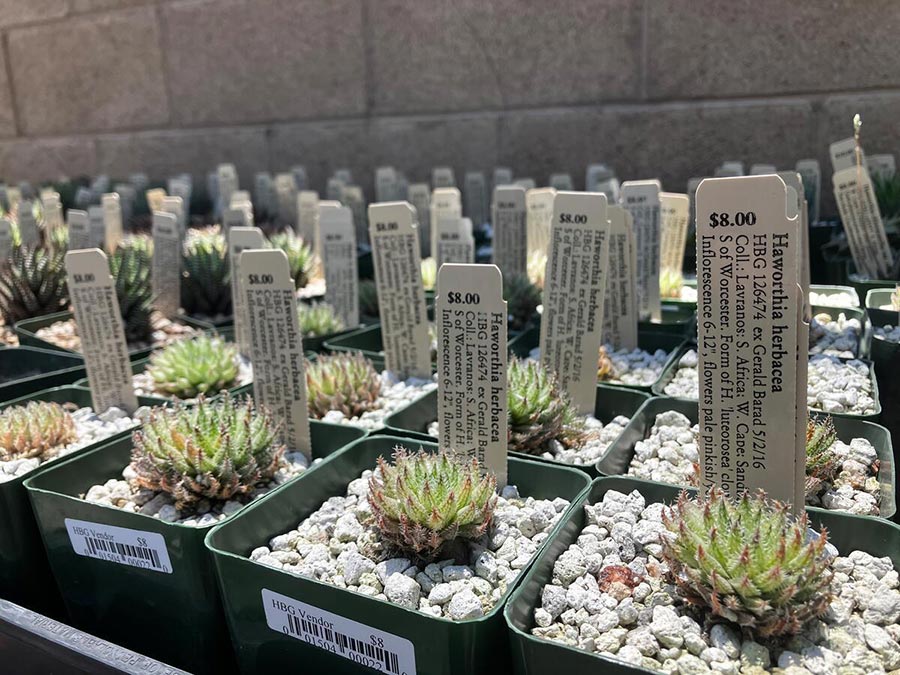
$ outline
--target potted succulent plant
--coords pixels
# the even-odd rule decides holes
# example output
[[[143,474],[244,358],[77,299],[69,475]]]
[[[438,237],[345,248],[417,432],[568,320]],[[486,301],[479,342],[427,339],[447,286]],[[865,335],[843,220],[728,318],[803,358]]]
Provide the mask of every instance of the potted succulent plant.
[[[879,387],[880,401],[883,407],[881,422],[890,429],[892,433],[900,433],[900,383],[896,377],[897,369],[900,365],[900,304],[897,298],[896,290],[886,289],[882,290],[870,290],[866,296],[867,313],[873,328],[870,352]]]
[[[228,519],[252,501],[312,469],[302,453],[287,452],[277,440],[277,426],[267,411],[246,400],[238,400],[226,395],[213,401],[199,400],[193,407],[153,408],[141,430],[43,472],[26,483],[54,574],[69,614],[77,625],[121,644],[195,672],[220,672],[231,669],[231,658],[209,557],[203,546],[203,537],[212,525]],[[313,458],[320,459],[361,435],[359,431],[312,422],[311,427]]]
[[[15,246],[8,261],[0,264],[0,343],[11,345],[19,344],[13,328],[17,322],[66,310],[69,304],[67,280],[64,259],[66,250],[50,250],[40,247]]]
[[[348,330],[341,318],[332,306],[323,302],[300,302],[297,307],[300,331],[302,335],[304,349],[316,353],[323,351],[325,343],[340,335],[350,333],[352,328]]]
[[[891,672],[900,664],[896,630],[900,599],[895,580],[900,562],[900,527],[885,521],[811,509],[800,519],[791,518],[785,506],[769,503],[762,494],[731,501],[714,488],[702,499],[679,493],[677,488],[629,478],[600,478],[582,496],[506,605],[505,616],[513,645],[514,673],[598,672],[609,673]]]
[[[181,306],[187,315],[208,322],[217,327],[230,325],[233,321],[230,268],[228,261],[228,251],[227,242],[217,226],[190,230],[183,244],[181,290]]]
[[[404,439],[372,435],[323,462],[314,476],[307,476],[245,510],[237,519],[212,531],[206,541],[214,554],[229,623],[243,669],[264,671],[300,662],[313,672],[349,671],[357,663],[388,672],[453,673],[507,673],[508,659],[499,612],[508,593],[586,482],[586,476],[570,469],[513,458],[509,460],[509,485],[496,494],[493,475],[481,472],[477,460],[442,451],[434,444],[423,444],[419,453],[404,449]],[[378,650],[365,648],[371,637]],[[305,624],[289,617],[314,619]]]

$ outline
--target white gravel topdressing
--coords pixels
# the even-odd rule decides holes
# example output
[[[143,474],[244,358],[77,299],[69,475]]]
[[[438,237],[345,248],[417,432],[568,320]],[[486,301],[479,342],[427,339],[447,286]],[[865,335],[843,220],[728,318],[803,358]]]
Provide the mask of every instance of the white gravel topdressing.
[[[857,318],[847,319],[845,313],[839,313],[836,319],[826,314],[814,316],[810,324],[809,335],[809,354],[826,354],[843,358],[854,358],[859,356],[860,338],[862,334],[862,325]]]
[[[859,300],[857,296],[846,292],[830,293],[811,291],[809,293],[809,305],[815,305],[842,308],[855,308],[859,307]]]
[[[433,616],[458,621],[482,617],[501,601],[510,585],[528,564],[569,505],[566,499],[542,500],[520,497],[515,486],[504,487],[498,499],[490,529],[481,539],[466,543],[466,561],[447,559],[419,565],[404,556],[384,559],[379,531],[367,521],[372,513],[368,501],[368,483],[373,471],[367,470],[348,484],[346,495],[332,497],[294,529],[271,539],[268,543],[253,550],[250,559],[277,569],[311,578]]]
[[[784,675],[873,675],[893,672],[900,667],[900,601],[898,574],[888,557],[877,558],[863,551],[846,551],[843,557],[829,544],[829,552],[834,556],[832,590],[835,597],[823,618],[810,621],[800,634],[778,644],[762,644],[745,637],[729,623],[704,624],[697,613],[687,607],[668,578],[668,567],[662,559],[663,503],[648,504],[637,490],[627,495],[609,490],[600,503],[584,506],[586,524],[577,540],[555,561],[551,582],[543,587],[539,606],[534,611],[533,635],[657,672],[681,675],[720,673],[724,675],[755,675],[772,672]],[[635,576],[635,584],[597,582],[604,570],[617,573],[625,565]],[[596,673],[604,672],[602,662],[598,661]]]
[[[389,371],[382,371],[380,375],[381,381],[381,391],[377,401],[378,407],[359,416],[348,418],[340,410],[331,410],[321,418],[323,422],[353,426],[369,430],[373,430],[382,428],[387,417],[432,390],[437,388],[436,376],[429,379],[413,377],[400,381],[395,374]]]
[[[583,466],[592,465],[603,456],[609,446],[618,438],[631,419],[620,414],[605,425],[599,420],[592,416],[585,416],[585,425],[590,434],[584,443],[568,448],[561,440],[553,439],[547,442],[541,452],[534,454],[545,459],[576,466]],[[427,433],[437,438],[439,434],[439,423],[435,421],[428,425]]]
[[[648,438],[637,441],[627,474],[637,477],[681,486],[696,485],[696,465],[699,461],[698,447],[695,440],[699,431],[699,426],[690,422],[689,418],[675,410],[657,414]],[[814,495],[807,495],[806,505],[822,507],[829,510],[843,511],[859,515],[876,515],[880,513],[881,488],[877,475],[877,452],[870,442],[859,437],[847,444],[837,439],[831,448],[842,464],[833,484],[822,484]]]
[[[874,327],[874,338],[881,339],[890,342],[900,342],[900,326],[894,326],[890,324],[887,324],[882,327]]]
[[[0,482],[5,482],[24,475],[46,462],[69,454],[139,425],[141,419],[147,412],[148,408],[139,408],[132,418],[119,408],[113,407],[98,416],[91,407],[82,407],[71,413],[75,424],[76,442],[56,448],[42,458],[36,457],[6,461],[0,461]]]
[[[873,395],[873,386],[868,364],[859,360],[844,361],[829,355],[816,355],[809,358],[807,385],[807,404],[809,408],[832,413],[848,413],[858,415],[874,414],[877,408]],[[691,400],[699,400],[698,356],[696,350],[691,349],[683,354],[671,379],[663,388],[665,395]]]
[[[132,343],[128,344],[129,351],[135,351],[165,346],[186,337],[192,337],[198,334],[199,330],[186,324],[172,321],[158,314],[154,314],[152,322],[154,327],[150,341]],[[81,344],[74,318],[62,320],[36,330],[36,336],[55,345],[78,352],[80,352]]]
[[[151,375],[145,370],[134,375],[132,379],[136,395],[176,400],[180,400],[186,403],[191,403],[196,402],[197,398],[182,399],[167,393],[155,390],[155,383]],[[252,365],[248,359],[239,355],[238,374],[236,380],[228,389],[239,387],[252,383],[253,379],[253,370]],[[211,396],[220,392],[210,392],[206,395]]]
[[[668,360],[670,354],[661,349],[651,353],[638,348],[632,350],[624,349],[614,350],[611,345],[605,345],[608,357],[612,363],[614,372],[613,377],[602,381],[608,384],[621,384],[633,386],[649,386],[655,383],[661,374]],[[529,352],[529,358],[536,361],[540,360],[540,348],[536,347]]]

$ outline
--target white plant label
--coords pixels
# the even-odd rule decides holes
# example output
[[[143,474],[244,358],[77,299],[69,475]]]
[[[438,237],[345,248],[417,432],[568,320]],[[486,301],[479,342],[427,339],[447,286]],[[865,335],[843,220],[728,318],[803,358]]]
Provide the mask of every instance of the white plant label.
[[[431,232],[432,228],[431,215],[431,191],[427,183],[411,183],[408,188],[408,197],[409,201],[415,209],[420,240],[420,251],[421,255],[426,256],[431,255]]]
[[[282,224],[291,226],[292,228],[296,226],[296,207],[298,190],[293,173],[286,172],[277,174],[275,178],[275,189],[277,197],[277,204],[278,216]]]
[[[62,225],[62,210],[59,193],[51,190],[48,194],[44,195],[41,200],[42,204],[43,220],[44,229],[48,233],[52,230]]]
[[[64,518],[65,525],[73,551],[78,555],[157,572],[171,574],[173,570],[164,537],[158,533],[114,526],[68,518]]]
[[[244,304],[245,296],[241,289],[240,256],[243,251],[249,249],[260,249],[264,247],[264,237],[260,229],[255,227],[232,227],[227,232],[229,256],[229,263],[231,270],[231,286],[234,321],[235,341],[239,348],[241,354],[249,355],[251,346],[248,325],[247,309]]]
[[[67,214],[67,218],[69,233],[69,241],[68,246],[69,250],[78,250],[91,248],[91,241],[89,217],[87,211],[70,209]]]
[[[464,212],[471,220],[475,225],[480,226],[487,222],[487,191],[485,177],[483,173],[479,172],[467,172],[465,176],[464,191]]]
[[[877,154],[868,156],[867,161],[867,166],[871,177],[888,178],[896,173],[896,161],[893,154]]]
[[[236,169],[233,164],[222,164],[217,167],[217,177],[219,204],[219,212],[222,212],[230,204],[232,193],[240,188]]]
[[[280,427],[280,436],[290,451],[301,451],[308,459],[312,460],[307,400],[305,361],[297,310],[297,300],[286,254],[280,249],[246,250],[240,254],[239,266],[250,340],[249,356],[253,365],[253,384],[254,400],[268,407]]]
[[[833,183],[835,198],[844,226],[853,259],[859,273],[870,279],[888,279],[892,266],[892,257],[872,183],[865,166],[858,167],[854,165],[836,172],[833,176]]]
[[[437,259],[437,225],[439,220],[443,218],[453,218],[458,219],[462,217],[461,193],[454,187],[441,187],[432,191],[429,208],[430,238],[430,257]],[[420,222],[420,230],[423,228]]]
[[[321,217],[324,212],[330,209],[338,209],[344,207],[340,201],[328,200],[319,200],[317,204],[316,218],[314,231],[315,249],[316,258],[321,261],[323,259],[322,250],[322,246]],[[358,233],[359,229],[359,225],[354,222],[354,230]],[[366,240],[368,240],[368,233],[366,233]]]
[[[369,205],[369,231],[372,244],[373,262],[381,320],[386,369],[396,373],[401,377],[431,377],[430,343],[421,269],[421,259],[417,228],[413,221],[414,208],[407,201]]]
[[[501,186],[494,189],[492,209],[493,241],[493,262],[498,266],[505,277],[527,274],[527,242],[525,189],[517,186]]]
[[[160,188],[156,188],[145,191],[145,195],[148,206],[151,213],[157,211],[163,210],[163,199],[167,196],[166,191]]]
[[[507,167],[495,167],[493,171],[492,182],[492,187],[495,189],[501,186],[507,186],[513,183],[513,173],[511,169]]]
[[[246,201],[243,206],[233,206],[225,210],[222,219],[223,229],[226,233],[231,229],[235,227],[253,227],[252,206]]]
[[[553,218],[553,206],[556,190],[552,188],[543,188],[526,191],[526,208],[527,212],[526,219],[527,245],[528,255],[539,251],[546,253],[549,245],[551,225]]]
[[[166,196],[162,201],[160,211],[169,213],[175,216],[176,224],[181,232],[184,233],[185,229],[186,218],[184,213],[185,207],[184,201],[181,197],[173,196]]]
[[[555,173],[550,176],[549,183],[549,187],[559,191],[574,191],[574,183],[571,175],[567,173]]]
[[[95,205],[88,208],[89,227],[90,239],[90,246],[103,249],[106,237],[106,229],[103,206]]]
[[[297,233],[304,241],[315,249],[316,242],[315,238],[316,226],[319,198],[317,192],[305,190],[299,192],[297,197],[298,225]]]
[[[829,147],[829,151],[832,163],[833,172],[835,173],[848,168],[857,166],[857,147],[856,140],[852,137],[831,143]],[[866,157],[861,147],[859,150],[861,165],[866,166]]]
[[[105,230],[105,250],[110,253],[114,252],[123,235],[123,229],[122,212],[119,195],[116,193],[107,193],[102,196],[101,201],[101,205],[103,210]]]
[[[326,189],[326,196],[329,201],[340,201],[342,196],[343,186],[347,183],[334,176],[328,179]]]
[[[322,256],[326,286],[325,294],[326,302],[332,306],[348,329],[359,325],[358,261],[355,232],[352,213],[346,206],[337,208],[323,210],[320,217],[320,228],[322,240]]]
[[[499,268],[493,265],[446,264],[439,269],[435,316],[437,335],[438,375],[438,410],[440,446],[476,457],[484,469],[496,475],[498,486],[506,486],[508,449],[507,352],[507,303],[503,299],[503,281]]]
[[[181,265],[182,249],[181,231],[175,214],[157,210],[152,217],[152,228],[153,250],[151,276],[155,307],[166,317],[174,317],[180,310]]]
[[[435,167],[432,172],[432,185],[435,190],[443,188],[456,188],[456,181],[454,171],[451,167]]]
[[[687,194],[661,192],[660,197],[660,269],[681,273],[685,251],[688,227],[689,207],[689,200]]]
[[[660,254],[660,183],[655,179],[645,181],[626,181],[622,186],[622,204],[631,213],[634,223],[635,240],[637,264],[637,282],[639,317],[643,319],[661,321],[661,310],[659,286]]]
[[[638,345],[638,322],[635,249],[632,217],[629,212],[619,205],[609,205],[606,209],[610,224],[609,260],[604,307],[603,335],[602,342],[610,345],[617,349],[636,349]]]
[[[608,204],[617,203],[621,202],[621,188],[618,178],[612,177],[597,184],[597,188],[595,191],[603,194],[607,196]]]
[[[308,178],[305,166],[297,165],[291,168],[291,172],[293,173],[298,191],[308,190]]]
[[[435,259],[438,270],[444,264],[451,263],[474,264],[474,242],[471,219],[465,218],[447,217],[438,219],[436,235],[437,247]]]
[[[343,184],[350,184],[353,182],[352,173],[349,169],[336,169],[333,176]]]
[[[806,374],[808,327],[802,320],[800,244],[800,219],[787,217],[788,190],[778,175],[704,180],[697,193],[698,329],[700,393],[699,406],[701,485],[704,490],[716,485],[732,496],[763,488],[771,499],[792,503],[798,512],[804,505],[803,479],[805,475]]]
[[[261,594],[268,627],[277,633],[295,638],[360,665],[391,675],[416,675],[415,650],[413,643],[404,638],[324,610],[264,588]]]
[[[357,238],[362,237],[364,241],[367,235],[366,218],[366,206],[364,197],[361,187],[354,185],[345,185],[342,190],[342,203],[352,211],[354,224],[357,229]]]
[[[181,198],[183,208],[182,212],[179,216],[179,226],[183,233],[187,228],[192,192],[193,189],[191,180],[189,175],[184,174],[178,177],[170,178],[167,182],[167,191],[170,196]]]
[[[592,164],[587,167],[585,175],[585,190],[588,192],[603,192],[600,189],[600,184],[614,177],[612,170],[604,164]]]
[[[376,202],[382,202],[395,201],[399,199],[398,190],[398,180],[396,170],[392,167],[386,166],[376,167],[375,179]]]
[[[7,260],[11,254],[12,248],[12,225],[10,219],[3,216],[0,220],[0,260]]]
[[[800,242],[799,251],[801,267],[801,303],[807,311],[807,299],[809,295],[810,277],[810,248],[808,222],[808,210],[804,195],[804,189],[801,177],[796,171],[777,172],[787,186],[787,217],[792,218],[799,215],[800,221],[799,231],[800,235]],[[811,313],[807,318],[811,318]]]
[[[33,210],[33,201],[29,199],[24,199],[19,202],[18,217],[18,224],[20,240],[23,245],[32,246],[36,246],[40,241],[40,234],[35,216]]]
[[[777,168],[771,164],[751,164],[749,175],[761,175],[772,174],[777,172]]]
[[[114,405],[130,413],[137,409],[137,400],[133,389],[132,374],[122,320],[114,282],[109,271],[107,257],[99,248],[69,251],[65,259],[70,298],[81,343],[81,350],[85,363],[92,396],[93,410],[105,411]]]
[[[821,172],[818,160],[811,159],[797,161],[795,168],[801,177],[804,189],[804,195],[808,205],[808,223],[815,223],[819,221],[820,209],[821,179]]]
[[[610,225],[607,216],[606,195],[595,193],[559,192],[554,199],[550,241],[543,293],[543,312],[540,331],[541,364],[557,375],[561,386],[582,414],[592,414],[595,409],[598,353],[601,345],[609,249]]]

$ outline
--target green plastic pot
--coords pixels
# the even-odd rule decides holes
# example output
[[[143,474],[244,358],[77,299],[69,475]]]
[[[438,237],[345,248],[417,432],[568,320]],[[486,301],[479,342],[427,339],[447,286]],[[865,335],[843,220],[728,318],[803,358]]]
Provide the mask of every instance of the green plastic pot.
[[[870,356],[873,363],[879,388],[882,410],[881,421],[896,437],[900,439],[900,377],[900,344],[873,336],[870,348]],[[900,323],[900,313],[877,308],[891,303],[890,297],[893,289],[870,290],[866,297],[867,311],[873,327],[896,326]]]
[[[65,456],[48,461],[33,471],[22,476],[0,483],[0,591],[0,596],[38,610],[58,614],[61,608],[61,602],[47,562],[47,558],[24,484],[28,478],[70,459],[84,454],[113,440],[130,437],[130,430],[121,432]],[[74,403],[79,407],[92,406],[90,391],[72,386],[64,386],[33,393],[0,405],[0,409],[33,401],[46,401],[60,403]]]
[[[0,402],[8,401],[37,391],[71,383],[85,376],[84,360],[80,356],[25,346],[0,348]]]
[[[678,298],[670,298],[662,298],[661,302],[666,305],[693,309],[696,313],[697,301],[685,300]],[[682,286],[690,288],[697,289],[697,284],[696,279],[684,279]]]
[[[859,308],[860,306],[860,299],[855,288],[851,286],[843,285],[810,284],[810,292],[815,292],[822,295],[831,296],[842,294],[847,294],[851,295],[855,303],[852,307]]]
[[[37,331],[54,323],[73,319],[74,313],[70,311],[64,311],[21,321],[15,324],[15,331],[19,338],[20,344],[60,352],[80,355],[79,352],[61,347],[37,336]],[[209,330],[214,327],[206,322],[186,316],[182,316],[175,320],[200,330]],[[153,347],[128,351],[130,360],[137,360],[145,358],[153,351]]]
[[[867,298],[869,291],[874,290],[887,289],[894,290],[898,282],[894,280],[874,280],[865,278],[860,274],[855,271],[855,267],[851,261],[848,265],[848,282],[856,290],[859,297],[865,301]],[[867,300],[863,307],[868,307]]]
[[[122,438],[40,473],[25,482],[51,566],[73,625],[121,645],[193,672],[213,673],[232,672],[235,667],[214,576],[212,561],[202,542],[210,527],[193,527],[164,522],[156,518],[88,502],[78,498],[92,486],[120,476],[123,469],[129,462],[132,446],[131,438]],[[171,564],[172,573],[139,568],[75,554],[66,527],[66,518],[129,529],[163,537]],[[323,458],[365,434],[350,427],[311,422],[313,456]],[[316,464],[307,471],[310,475],[319,469]]]
[[[633,416],[623,432],[610,446],[594,467],[600,476],[623,476],[627,474],[633,456],[636,443],[649,437],[657,415],[664,412],[673,411],[683,414],[695,425],[698,421],[698,403],[684,400],[664,397],[657,397],[647,400]],[[847,417],[832,417],[839,440],[848,443],[855,438],[864,438],[872,444],[876,451],[879,462],[878,478],[881,490],[880,517],[891,519],[897,514],[896,502],[895,464],[891,436],[886,428],[875,423]],[[810,411],[811,416],[816,419],[826,418],[827,414],[817,411]]]
[[[607,491],[614,490],[626,493],[637,490],[651,503],[660,502],[671,503],[676,499],[681,489],[663,484],[622,477],[607,477],[596,479],[578,501],[576,508],[570,509],[561,527],[542,550],[509,600],[504,611],[513,658],[512,674],[521,675],[557,675],[561,673],[590,673],[614,675],[655,672],[559,643],[537,638],[531,635],[534,609],[539,606],[543,587],[551,581],[555,561],[577,538],[586,524],[583,505],[599,502]],[[883,520],[843,514],[813,508],[807,510],[812,526],[827,528],[829,540],[845,555],[854,550],[863,550],[877,557],[889,556],[895,567],[900,567],[900,526]]]
[[[241,512],[231,522],[215,527],[205,541],[213,553],[233,642],[237,645],[241,672],[260,673],[297,670],[299,664],[308,673],[349,673],[372,672],[349,660],[268,626],[263,603],[264,589],[409,641],[415,653],[415,672],[419,675],[496,674],[509,672],[509,656],[501,614],[502,602],[480,619],[458,622],[430,616],[308,578],[301,577],[254,562],[247,557],[254,548],[291,529],[331,497],[345,494],[347,483],[359,477],[363,470],[373,468],[379,455],[389,457],[396,444],[409,444],[409,439],[374,435],[356,442],[321,465],[313,479],[305,475],[277,493],[267,497]],[[588,486],[586,474],[570,469],[513,458],[509,459],[509,482],[518,486],[522,494],[539,498],[563,497],[573,502]],[[438,446],[425,443],[424,449],[434,452]]]
[[[639,333],[673,335],[683,338],[692,338],[696,336],[696,303],[687,303],[680,301],[673,302],[666,299],[661,303],[661,321],[639,320]]]
[[[834,236],[839,230],[839,224],[835,221],[821,221],[810,224],[809,231],[810,273],[811,279],[818,280],[826,280],[828,277],[828,266],[823,254],[823,248]]]
[[[416,401],[399,410],[386,418],[384,433],[407,437],[428,442],[436,442],[436,438],[427,434],[427,427],[437,419],[437,393],[435,389]],[[594,415],[597,419],[606,424],[619,415],[631,418],[648,399],[649,395],[643,392],[600,384],[597,388]],[[583,471],[593,478],[599,475],[594,465],[571,465],[537,456],[511,451],[511,456],[559,466],[567,466]]]
[[[846,285],[848,281],[848,266],[851,260],[850,254],[846,247],[846,241],[839,238],[834,238],[820,248],[823,264],[824,276],[816,276],[811,278],[824,283],[835,285]]]
[[[662,372],[661,377],[666,371],[685,343],[684,338],[677,335],[662,332],[648,331],[641,329],[638,334],[638,348],[652,353],[658,349],[662,349],[670,355]],[[540,327],[533,327],[525,332],[515,340],[509,343],[510,353],[520,358],[528,358],[531,351],[539,346],[540,334]],[[650,393],[655,383],[648,385],[629,385],[610,382],[604,382],[603,385],[641,391]]]

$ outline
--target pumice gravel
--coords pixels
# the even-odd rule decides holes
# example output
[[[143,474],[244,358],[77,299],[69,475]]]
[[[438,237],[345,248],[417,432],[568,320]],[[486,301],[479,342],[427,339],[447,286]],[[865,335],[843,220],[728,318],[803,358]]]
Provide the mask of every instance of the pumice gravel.
[[[650,386],[656,382],[664,369],[670,354],[660,348],[652,353],[638,348],[633,350],[625,349],[614,350],[611,346],[606,345],[606,354],[612,363],[613,376],[602,382],[609,384],[621,384],[633,386]],[[530,350],[529,359],[540,360],[540,347]]]

